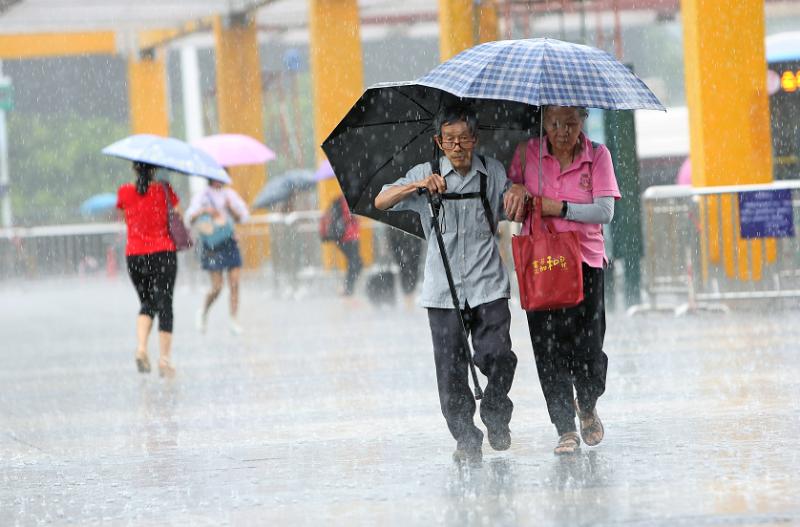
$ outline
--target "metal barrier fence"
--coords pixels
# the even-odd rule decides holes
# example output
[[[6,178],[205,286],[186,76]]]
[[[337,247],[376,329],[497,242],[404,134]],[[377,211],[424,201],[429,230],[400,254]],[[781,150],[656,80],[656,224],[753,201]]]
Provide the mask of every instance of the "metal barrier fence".
[[[334,273],[323,268],[322,261],[322,244],[319,237],[318,224],[323,212],[315,211],[297,211],[286,213],[273,213],[252,216],[249,224],[268,226],[269,238],[269,258],[262,270],[267,279],[272,285],[274,291],[281,296],[299,298],[309,294],[311,288],[318,287],[321,282],[332,282],[335,278]],[[241,237],[242,243],[248,243],[247,237],[264,233],[256,229],[248,229]]]
[[[105,270],[110,273],[116,272],[120,265],[124,265],[124,247],[125,225],[115,223],[104,223],[102,224],[90,224],[43,226],[27,228],[0,229],[0,279],[21,278],[32,278],[90,273]]]
[[[20,228],[0,229],[0,280],[25,279],[95,274],[114,275],[125,272],[125,225],[121,223],[97,223]],[[276,290],[297,290],[314,280],[335,278],[333,273],[322,271],[321,244],[318,234],[319,211],[298,211],[286,213],[273,213],[251,216],[248,227],[238,234],[241,244],[250,244],[250,237],[257,236],[262,244],[264,235],[268,231],[270,258],[264,267],[255,272],[271,280]],[[187,251],[179,254],[179,281],[195,283],[206,280],[200,268],[198,255],[193,251]]]
[[[800,297],[800,203],[800,181],[791,180],[759,185],[745,185],[698,188],[672,185],[650,187],[642,195],[644,250],[643,273],[647,303],[629,308],[629,314],[651,309],[672,309],[679,313],[694,309],[727,309],[726,304],[731,301]],[[739,193],[785,190],[790,192],[795,236],[773,238],[741,238],[739,210]]]

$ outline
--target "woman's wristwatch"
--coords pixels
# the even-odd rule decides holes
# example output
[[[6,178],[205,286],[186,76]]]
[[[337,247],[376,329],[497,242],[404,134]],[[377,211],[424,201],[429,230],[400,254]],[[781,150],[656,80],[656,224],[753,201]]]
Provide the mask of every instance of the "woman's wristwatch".
[[[560,214],[561,219],[562,218],[566,218],[568,210],[568,202],[566,201],[562,201],[562,206]]]

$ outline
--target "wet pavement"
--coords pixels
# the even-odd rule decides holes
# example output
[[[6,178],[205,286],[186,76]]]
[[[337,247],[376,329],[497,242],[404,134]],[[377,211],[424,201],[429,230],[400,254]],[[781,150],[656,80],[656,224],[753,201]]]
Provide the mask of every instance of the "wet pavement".
[[[427,322],[423,309],[400,306],[376,309],[362,298],[346,302],[319,286],[302,300],[276,299],[271,288],[257,281],[245,282],[241,321],[247,333],[235,338],[228,333],[225,304],[216,305],[205,337],[193,330],[193,318],[203,290],[185,283],[176,292],[175,381],[136,373],[133,358],[136,303],[132,288],[123,279],[89,278],[0,286],[0,525],[383,525],[571,525],[800,525],[800,457],[795,440],[800,430],[800,310],[764,309],[726,314],[699,314],[680,318],[659,314],[630,318],[622,314],[609,314],[606,347],[610,362],[607,392],[597,407],[607,430],[603,444],[567,458],[554,457],[555,432],[548,420],[521,311],[514,307],[513,340],[520,360],[511,396],[515,403],[512,449],[499,454],[484,444],[484,461],[480,467],[456,467],[450,457],[454,446],[439,412]]]

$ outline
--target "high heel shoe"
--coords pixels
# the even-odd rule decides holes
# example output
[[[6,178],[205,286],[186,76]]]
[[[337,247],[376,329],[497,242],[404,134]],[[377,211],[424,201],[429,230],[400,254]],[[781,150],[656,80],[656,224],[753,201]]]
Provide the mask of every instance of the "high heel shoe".
[[[159,361],[158,370],[159,368],[159,376],[163,378],[169,379],[173,379],[176,375],[176,371],[173,365],[169,362]]]
[[[147,355],[140,355],[136,354],[135,360],[137,368],[140,373],[149,373],[151,370],[151,366]]]

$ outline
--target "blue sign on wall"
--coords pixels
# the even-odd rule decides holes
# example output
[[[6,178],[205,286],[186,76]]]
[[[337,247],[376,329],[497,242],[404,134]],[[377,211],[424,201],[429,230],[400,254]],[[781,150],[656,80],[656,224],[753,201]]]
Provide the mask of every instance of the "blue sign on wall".
[[[795,237],[791,190],[786,188],[778,190],[745,192],[738,194],[739,208],[740,230],[741,238],[788,237]]]

